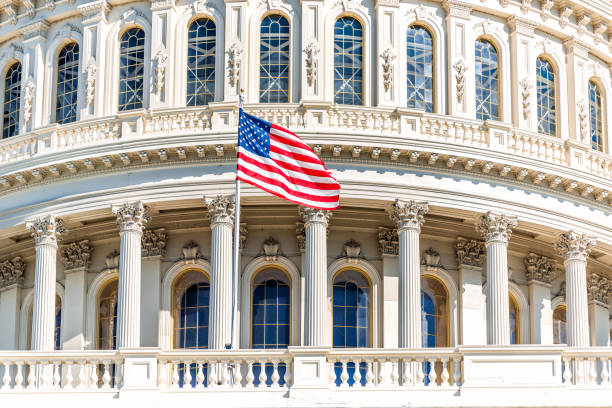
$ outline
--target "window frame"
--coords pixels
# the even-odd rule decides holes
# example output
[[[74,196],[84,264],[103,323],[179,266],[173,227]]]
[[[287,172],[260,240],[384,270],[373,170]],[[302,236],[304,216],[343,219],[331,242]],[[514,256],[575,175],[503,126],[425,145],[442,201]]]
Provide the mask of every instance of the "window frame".
[[[559,75],[560,71],[557,65],[549,55],[545,54],[539,54],[536,58],[536,79],[535,83],[536,87],[536,129],[539,134],[551,137],[560,137],[560,105],[559,90],[560,92],[559,79]],[[546,61],[550,66],[553,72],[554,77],[553,86],[555,109],[555,134],[543,133],[539,132],[539,125],[540,119],[537,112],[538,106],[537,98],[538,96],[538,77],[537,61],[540,59]]]
[[[51,117],[54,123],[60,125],[74,123],[80,120],[80,106],[82,83],[82,76],[81,72],[82,62],[82,51],[81,43],[75,39],[71,38],[59,44],[54,55],[54,67],[55,71],[54,80],[54,85],[52,93],[52,107],[51,105],[52,112]],[[76,113],[74,121],[61,123],[61,124],[57,121],[57,106],[58,96],[59,74],[59,56],[63,49],[72,44],[76,44],[79,49],[79,55],[76,66],[77,72],[76,102],[75,100],[76,108]]]
[[[607,101],[605,92],[605,88],[597,77],[590,77],[587,82],[587,111],[589,135],[589,144],[592,150],[597,152],[606,153],[607,151],[606,136],[607,132],[606,121],[606,113]],[[600,143],[601,149],[594,149],[593,146],[592,135],[591,107],[590,92],[591,94],[590,84],[593,84],[600,94],[601,101],[601,105],[599,108],[601,112],[601,128]]]
[[[368,345],[364,347],[357,346],[356,348],[371,348],[375,347],[373,343],[373,333],[375,329],[373,317],[373,307],[374,285],[367,272],[361,268],[354,266],[345,266],[335,271],[331,279],[330,292],[331,290],[331,316],[330,320],[331,324],[330,331],[331,348],[338,348],[334,346],[334,336],[333,331],[334,327],[333,310],[334,306],[333,293],[333,289],[334,283],[340,274],[347,271],[351,271],[359,273],[369,285],[368,302]]]
[[[177,321],[176,319],[179,313],[181,299],[187,289],[189,289],[193,284],[197,284],[199,282],[194,282],[182,288],[181,292],[177,294],[177,286],[187,273],[194,272],[202,274],[209,284],[209,292],[211,289],[211,279],[210,274],[203,269],[194,267],[192,268],[188,268],[180,272],[173,280],[171,285],[170,300],[170,320],[169,324],[170,334],[170,346],[172,350],[191,350],[193,349],[180,348],[176,345],[178,340],[175,337],[175,333],[177,329]],[[210,297],[209,299],[209,314],[210,312]],[[210,320],[209,322],[209,336],[210,334]],[[206,348],[208,350],[208,343]]]
[[[277,9],[273,9],[267,11],[260,16],[257,28],[257,44],[259,44],[256,50],[256,73],[255,78],[257,93],[256,91],[257,103],[259,104],[269,104],[267,102],[260,102],[260,91],[261,93],[260,85],[261,75],[261,29],[264,19],[273,15],[278,15],[284,17],[287,21],[289,25],[289,40],[288,79],[288,98],[287,102],[271,102],[270,104],[289,104],[293,102],[293,94],[292,89],[293,83],[292,79],[293,73],[293,58],[294,54],[293,50],[294,42],[294,33],[293,20],[283,11]]]
[[[474,71],[473,77],[474,81],[474,89],[473,89],[475,116],[477,120],[483,120],[481,121],[491,120],[501,122],[504,116],[503,111],[502,79],[503,80],[501,47],[498,44],[496,40],[487,35],[480,35],[474,41],[474,51],[473,55]],[[497,77],[498,113],[497,117],[492,117],[485,119],[479,119],[478,116],[476,89],[476,77],[477,73],[475,68],[476,64],[476,44],[480,41],[487,42],[492,46],[496,53],[497,57]]]
[[[403,101],[406,109],[413,109],[420,112],[433,114],[437,113],[439,104],[437,96],[437,85],[438,77],[437,68],[438,70],[436,54],[438,53],[437,46],[437,41],[436,32],[430,24],[422,20],[417,19],[409,23],[404,33],[403,44],[404,51],[401,59],[398,59],[401,67],[404,67],[402,77],[404,86],[400,93],[403,97]],[[426,30],[431,37],[432,43],[432,109],[431,113],[423,109],[407,107],[408,99],[407,86],[408,78],[407,63],[408,65],[407,48],[408,50],[407,31],[412,27],[420,27]]]
[[[132,112],[148,108],[150,103],[149,97],[150,93],[151,72],[150,69],[151,62],[150,49],[150,33],[151,31],[148,26],[139,21],[127,24],[119,30],[116,37],[117,45],[117,58],[116,71],[117,75],[116,80],[111,85],[115,91],[114,95],[115,113],[122,114]],[[143,80],[142,106],[138,108],[134,108],[121,110],[119,100],[121,94],[120,90],[121,84],[121,39],[126,32],[135,28],[142,30],[144,34],[143,65],[142,82]]]
[[[182,82],[183,88],[183,97],[181,102],[182,106],[193,108],[206,106],[209,104],[201,105],[188,105],[187,102],[188,97],[187,88],[187,84],[188,76],[187,72],[188,68],[189,50],[189,31],[193,23],[198,20],[205,19],[210,20],[215,26],[215,48],[214,57],[215,61],[214,66],[214,83],[213,98],[209,103],[218,101],[219,87],[218,83],[219,63],[219,25],[213,15],[197,13],[188,19],[184,31],[185,38],[184,55],[183,61],[184,63],[181,75],[185,75]],[[223,87],[223,82],[225,79],[225,75],[222,75],[221,90]],[[179,80],[178,76],[172,80]],[[224,73],[222,68],[221,72]]]
[[[21,112],[22,108],[22,102],[21,100],[23,96],[22,92],[23,88],[23,65],[22,61],[13,59],[13,60],[7,63],[2,72],[3,73],[2,80],[2,114],[0,118],[0,125],[1,123],[0,132],[0,140],[7,139],[11,137],[15,137],[21,135],[21,128],[20,123],[22,120],[22,116]],[[6,100],[6,77],[8,73],[16,64],[19,64],[20,71],[18,107],[17,110],[17,119],[16,130],[15,134],[10,136],[4,137],[5,122],[4,107]]]
[[[100,338],[100,300],[102,293],[107,287],[115,282],[117,283],[117,299],[116,306],[118,309],[118,292],[119,280],[118,276],[113,276],[103,282],[102,286],[97,290],[96,297],[96,302],[94,332],[94,341],[96,350],[100,350],[100,346],[99,342]],[[117,310],[117,324],[119,320],[119,310]]]
[[[331,83],[331,99],[333,104],[338,106],[357,107],[367,107],[369,104],[367,87],[369,84],[367,78],[369,74],[367,57],[369,50],[367,38],[368,38],[367,25],[362,17],[352,13],[348,13],[341,13],[334,17],[331,23],[331,36],[333,43],[331,47],[329,47],[331,50],[331,73],[330,77]],[[362,80],[361,101],[362,103],[358,105],[341,103],[336,103],[335,74],[336,67],[335,62],[335,28],[337,21],[343,18],[351,18],[357,21],[361,25],[362,35],[361,49],[362,47],[361,62]]]
[[[445,312],[447,317],[446,322],[446,345],[441,347],[450,347],[451,341],[451,301],[449,288],[447,286],[444,281],[437,276],[433,274],[429,273],[421,273],[420,278],[421,282],[424,279],[430,279],[434,280],[438,282],[445,292],[446,302]],[[423,286],[424,285],[420,284],[421,297],[423,292]],[[421,313],[423,313],[423,308],[421,305]],[[422,344],[422,348],[426,348],[424,344]],[[420,336],[423,338],[423,331]]]

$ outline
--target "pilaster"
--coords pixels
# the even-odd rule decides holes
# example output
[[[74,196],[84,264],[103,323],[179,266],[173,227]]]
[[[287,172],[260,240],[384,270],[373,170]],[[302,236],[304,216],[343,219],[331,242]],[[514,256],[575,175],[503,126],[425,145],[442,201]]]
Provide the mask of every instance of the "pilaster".
[[[152,82],[153,86],[150,89],[150,96],[151,106],[155,108],[162,108],[171,106],[171,100],[172,90],[168,85],[169,83],[168,78],[175,78],[174,67],[175,69],[174,57],[175,53],[172,52],[172,45],[176,44],[175,32],[174,28],[176,27],[175,0],[155,0],[151,2],[152,26],[151,51],[150,53],[152,60]],[[184,64],[178,64],[182,67]]]
[[[224,102],[238,102],[241,88],[247,89],[247,93],[246,97],[248,102],[258,102],[258,96],[254,91],[255,83],[248,78],[249,74],[247,63],[249,59],[249,46],[247,40],[248,21],[247,12],[248,2],[244,0],[225,0],[225,50],[224,54],[225,64],[223,70],[225,72],[224,87]],[[252,85],[247,88],[247,84]]]
[[[485,240],[485,244],[487,252],[486,268],[488,296],[487,303],[487,343],[497,345],[510,345],[509,305],[507,246],[512,232],[511,228],[517,225],[517,218],[491,212],[486,214],[481,216],[476,226],[476,230],[480,232]]]
[[[472,7],[470,4],[454,0],[444,0],[442,4],[446,13],[446,19],[447,51],[448,55],[447,62],[448,77],[447,98],[449,110],[448,115],[467,117],[473,116],[475,102],[473,92],[468,90],[473,89],[474,75],[473,51],[472,24],[470,20]]]
[[[587,285],[589,316],[590,336],[591,346],[599,346],[608,347],[610,343],[609,299],[612,294],[612,281],[609,279],[597,273],[591,273],[587,279]]]
[[[564,42],[564,46],[566,54],[568,91],[568,96],[569,138],[577,142],[590,145],[589,127],[588,112],[589,107],[588,100],[588,89],[587,85],[588,81],[587,72],[589,47],[585,44],[573,38]]]
[[[459,275],[460,288],[459,299],[460,328],[459,337],[459,344],[466,345],[482,345],[486,344],[486,326],[484,318],[486,314],[484,298],[482,291],[482,272],[485,259],[485,246],[483,242],[475,240],[470,240],[459,236],[455,246]]]
[[[383,347],[388,348],[398,348],[399,332],[399,261],[398,257],[399,251],[399,240],[397,230],[384,227],[379,227],[378,237],[379,247],[379,252],[382,258],[383,286],[383,307],[384,319],[382,319],[383,329]]]
[[[512,15],[507,21],[510,29],[510,49],[511,53],[510,58],[515,63],[511,64],[512,102],[512,122],[515,126],[532,131],[537,132],[536,67],[535,59],[538,55],[533,55],[534,32],[536,25],[529,21]]]
[[[524,260],[526,270],[526,274],[529,285],[529,297],[531,333],[531,343],[536,344],[553,344],[553,313],[551,299],[551,282],[553,278],[553,270],[554,264],[548,257],[539,255],[534,253],[529,253]]]
[[[17,257],[0,262],[0,319],[3,323],[3,333],[0,337],[0,349],[5,350],[15,350],[19,349],[19,334],[20,330],[19,323],[20,309],[22,297],[22,288],[25,265],[21,257]]]
[[[159,333],[159,318],[161,295],[161,266],[162,258],[165,254],[167,235],[164,228],[153,230],[145,230],[142,236],[141,245],[142,267],[141,306],[142,313],[141,320],[141,347],[156,347],[160,346],[158,339]]]
[[[319,102],[323,101],[324,69],[323,62],[324,50],[325,46],[324,41],[324,19],[325,15],[324,6],[324,1],[320,0],[301,0],[302,21],[301,25],[302,51],[301,96],[303,102]]]
[[[377,0],[375,8],[376,12],[376,21],[379,22],[376,26],[376,53],[377,67],[376,72],[377,94],[376,99],[379,106],[394,107],[407,105],[399,103],[401,93],[400,74],[401,70],[399,67],[400,60],[396,54],[396,50],[400,48],[399,44],[402,37],[400,33],[404,31],[399,21],[400,16],[399,7],[399,0]]]
[[[47,49],[47,32],[49,28],[49,24],[43,19],[22,28],[24,51],[24,63],[22,69],[22,82],[21,103],[22,113],[20,116],[20,133],[25,133],[46,124],[45,111],[49,109],[44,100],[45,82],[45,64],[44,60]]]

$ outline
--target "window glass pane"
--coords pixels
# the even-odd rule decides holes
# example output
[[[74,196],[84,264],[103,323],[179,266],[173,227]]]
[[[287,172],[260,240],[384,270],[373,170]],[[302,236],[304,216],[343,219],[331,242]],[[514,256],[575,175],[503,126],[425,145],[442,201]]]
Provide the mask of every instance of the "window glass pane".
[[[334,29],[334,102],[338,104],[355,105],[363,105],[363,30],[359,21],[351,17],[341,17],[336,21]]]
[[[410,108],[421,109],[427,112],[433,112],[433,42],[432,37],[428,30],[421,26],[415,25],[408,28],[407,37],[407,106]]]
[[[602,141],[603,133],[602,97],[600,88],[592,81],[589,81],[589,111],[591,134],[591,143],[594,150],[602,151],[603,149]]]
[[[537,92],[538,132],[554,136],[556,135],[556,112],[555,89],[555,74],[551,63],[543,58],[538,58],[536,62]]]
[[[186,289],[182,295],[178,312],[179,323],[177,328],[178,334],[178,348],[199,349],[204,349],[208,348],[208,331],[209,299],[210,285],[208,281],[193,284]]]
[[[57,123],[67,123],[75,121],[77,117],[78,72],[79,56],[79,47],[77,43],[73,42],[62,48],[58,56],[57,80],[56,101],[56,113],[55,118]]]
[[[261,103],[284,103],[289,102],[289,80],[290,30],[289,23],[286,18],[280,15],[269,15],[263,19],[261,24],[260,45],[260,82],[259,99]]]
[[[134,109],[138,109],[143,107],[144,88],[144,57],[145,35],[143,30],[137,27],[129,29],[121,36],[120,43],[120,64],[119,71],[120,75],[119,86],[119,100],[118,107],[119,111],[124,111]]]
[[[289,280],[286,274],[278,269],[271,268],[259,272],[253,281],[252,300],[252,344],[253,348],[275,349],[288,347],[290,340],[290,289]]]
[[[3,130],[2,137],[5,138],[14,136],[18,133],[21,89],[21,64],[17,61],[8,69],[5,76],[4,87],[3,121]]]
[[[104,350],[107,349],[116,349],[117,308],[117,299],[118,281],[114,280],[109,282],[100,293],[98,311],[98,337],[97,341],[98,349]]]
[[[188,32],[188,37],[186,101],[186,106],[194,106],[205,105],[213,101],[215,96],[215,65],[216,43],[216,28],[215,23],[210,19],[202,18],[194,21],[190,26]]]
[[[478,39],[475,44],[475,52],[476,108],[476,115],[477,119],[485,120],[490,119],[499,120],[499,100],[498,77],[498,63],[497,52],[495,48],[489,41]]]
[[[553,315],[553,340],[554,344],[567,344],[566,325],[566,308],[562,306],[555,308]]]
[[[446,288],[441,282],[434,278],[430,277],[421,277],[421,302],[423,347],[445,347],[449,346],[448,341],[448,298]]]
[[[347,270],[338,274],[334,280],[333,287],[333,347],[343,348],[350,347],[369,347],[370,319],[370,285],[366,278],[358,271],[351,270]]]
[[[518,308],[516,303],[510,295],[509,299],[510,329],[510,344],[518,344],[519,342],[518,329],[519,325]]]
[[[61,350],[61,318],[62,314],[61,303],[61,298],[56,294],[55,311],[55,323],[54,338],[54,342],[55,350]]]

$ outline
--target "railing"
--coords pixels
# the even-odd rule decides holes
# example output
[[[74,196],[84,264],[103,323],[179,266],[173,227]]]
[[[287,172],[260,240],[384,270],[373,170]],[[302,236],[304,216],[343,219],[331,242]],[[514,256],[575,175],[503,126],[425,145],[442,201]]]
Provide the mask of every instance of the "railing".
[[[567,385],[596,384],[607,387],[612,387],[612,350],[609,348],[593,348],[589,349],[568,349],[564,351],[562,356],[563,366],[563,382]]]

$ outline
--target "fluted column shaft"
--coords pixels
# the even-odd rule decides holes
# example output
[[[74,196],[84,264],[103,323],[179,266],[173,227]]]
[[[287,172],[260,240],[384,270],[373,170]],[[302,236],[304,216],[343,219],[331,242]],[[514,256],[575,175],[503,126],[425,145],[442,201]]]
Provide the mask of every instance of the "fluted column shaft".
[[[211,278],[209,312],[209,330],[208,345],[209,349],[222,349],[231,342],[232,296],[232,235],[234,219],[234,202],[232,197],[219,196],[214,199],[206,202],[211,219],[212,238],[211,249]]]
[[[58,236],[64,231],[60,220],[56,220],[52,215],[27,223],[27,228],[32,231],[32,235],[35,239],[36,254],[33,304],[31,349],[39,351],[53,351],[54,349],[56,279],[57,245]]]
[[[305,272],[304,341],[304,346],[326,346],[329,338],[328,333],[329,327],[327,316],[327,227],[332,212],[304,207],[298,208],[304,220],[305,226]]]
[[[578,233],[574,231],[570,231],[561,235],[560,239],[556,245],[557,250],[565,257],[564,263],[566,275],[567,337],[568,346],[579,347],[589,347],[590,341],[586,271],[586,266],[588,255],[592,247],[595,243],[595,239],[587,235]]]
[[[117,216],[118,223],[120,227],[120,248],[117,319],[117,348],[136,348],[140,347],[141,262],[141,239],[144,225],[149,219],[148,211],[141,202],[135,202],[113,207],[113,211]]]
[[[490,212],[481,217],[476,227],[483,235],[487,252],[486,269],[488,297],[487,302],[487,343],[497,345],[510,345],[508,273],[507,249],[512,227],[517,225],[516,218]]]
[[[422,348],[421,290],[420,283],[420,257],[419,240],[420,230],[424,220],[424,216],[428,210],[427,204],[413,201],[405,202],[398,200],[393,205],[391,217],[397,226],[399,241],[398,251],[399,255],[399,336],[398,343],[400,348]]]

